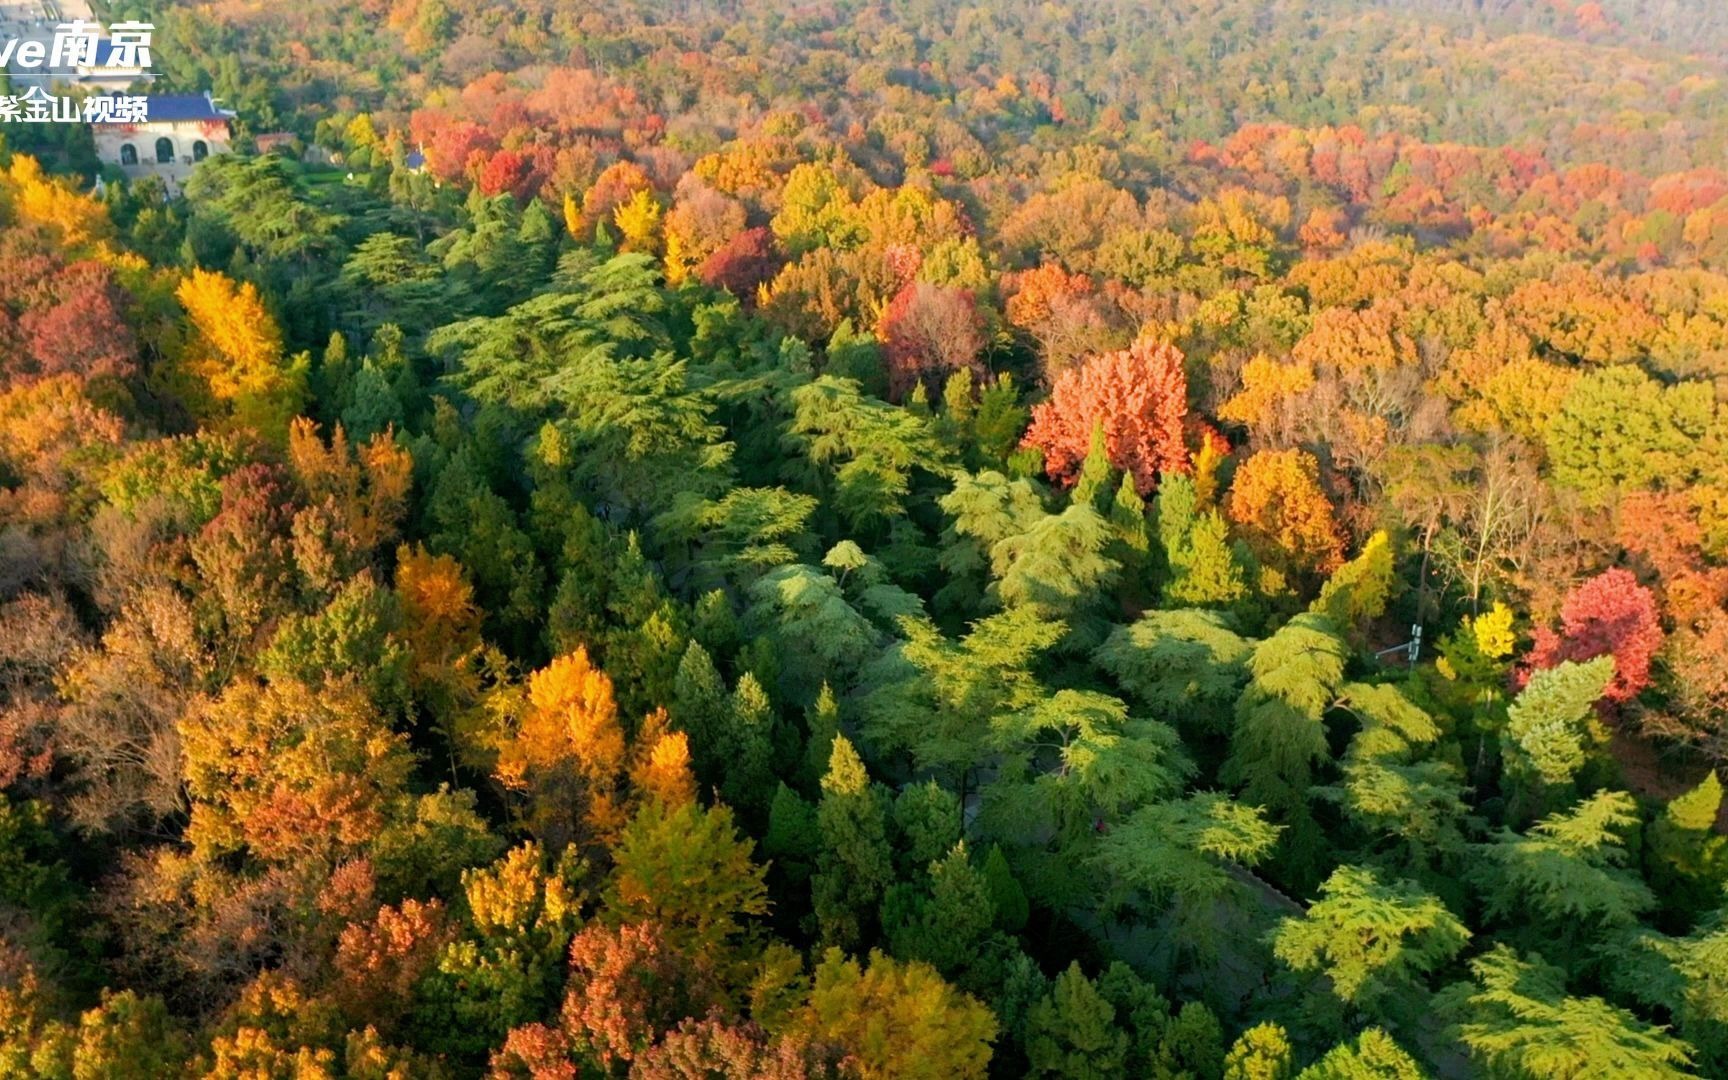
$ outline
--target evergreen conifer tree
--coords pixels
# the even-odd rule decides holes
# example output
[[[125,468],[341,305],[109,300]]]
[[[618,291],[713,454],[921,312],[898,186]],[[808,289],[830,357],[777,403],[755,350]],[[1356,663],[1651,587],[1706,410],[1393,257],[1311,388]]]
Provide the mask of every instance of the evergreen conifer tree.
[[[884,801],[871,783],[863,763],[850,741],[842,734],[834,739],[830,767],[822,782],[822,798],[816,815],[821,838],[812,895],[819,932],[825,942],[856,949],[872,932],[878,901],[894,880],[892,851],[888,839]]]

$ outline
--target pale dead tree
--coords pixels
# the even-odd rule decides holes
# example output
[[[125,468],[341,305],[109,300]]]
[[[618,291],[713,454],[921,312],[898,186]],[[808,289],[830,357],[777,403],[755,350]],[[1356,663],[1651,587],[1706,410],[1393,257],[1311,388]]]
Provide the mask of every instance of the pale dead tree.
[[[69,807],[74,823],[87,830],[104,831],[152,823],[184,809],[177,721],[198,695],[212,665],[198,633],[195,615],[186,600],[168,586],[145,587],[126,601],[97,646],[79,649],[60,679],[63,703],[56,729],[57,749],[76,768],[76,790]]]
[[[1419,409],[1422,395],[1420,374],[1412,367],[1388,368],[1371,367],[1324,376],[1315,389],[1320,399],[1337,402],[1331,415],[1314,414],[1311,418],[1314,440],[1330,440],[1333,461],[1354,476],[1362,502],[1372,502],[1377,464],[1392,447],[1406,443],[1420,436],[1411,431],[1411,421]]]
[[[109,505],[98,508],[91,520],[87,536],[81,541],[78,557],[83,578],[88,582],[92,598],[105,616],[113,618],[127,598],[145,585],[165,582],[170,577],[162,543],[186,528],[163,498],[151,498],[128,513]]]
[[[1043,372],[1047,383],[1052,383],[1061,372],[1080,363],[1088,357],[1126,347],[1132,341],[1132,333],[1119,310],[1112,310],[1100,297],[1059,294],[1050,299],[1049,314],[1029,329],[1043,359]]]
[[[1444,575],[1458,584],[1469,599],[1472,611],[1479,614],[1483,595],[1494,582],[1519,576],[1534,554],[1534,544],[1551,509],[1535,465],[1517,443],[1501,442],[1486,449],[1473,483],[1466,486],[1457,520],[1435,547],[1436,561]]]
[[[84,634],[67,602],[58,594],[30,593],[0,605],[0,702],[8,702],[52,691],[54,676],[70,653],[84,641]]]
[[[321,919],[320,886],[330,875],[316,862],[304,866],[272,867],[257,875],[241,873],[164,845],[123,854],[93,901],[97,911],[122,946],[111,962],[117,974],[132,984],[159,987],[172,1006],[190,1013],[200,1013],[232,999],[237,988],[263,970],[272,968],[294,973],[311,969],[299,956],[303,936],[315,936],[328,945],[327,919]]]
[[[1516,562],[1510,584],[1521,593],[1532,622],[1545,623],[1557,618],[1566,595],[1580,580],[1617,560],[1621,549],[1615,538],[1613,516],[1587,504],[1578,492],[1549,485],[1539,518]]]
[[[82,643],[84,635],[71,608],[61,595],[27,594],[0,606],[0,788],[10,787],[22,780],[43,781],[53,768],[58,697],[53,679],[68,657]]]
[[[1677,626],[1658,655],[1659,684],[1663,691],[1660,707],[1638,708],[1636,714],[1641,731],[1653,737],[1693,748],[1714,762],[1728,762],[1728,611],[1714,607],[1699,618]]]

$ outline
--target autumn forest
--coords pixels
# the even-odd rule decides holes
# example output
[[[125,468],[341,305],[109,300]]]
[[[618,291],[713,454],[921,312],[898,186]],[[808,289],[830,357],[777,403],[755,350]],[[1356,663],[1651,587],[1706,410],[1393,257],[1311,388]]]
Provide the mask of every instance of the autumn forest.
[[[595,0],[109,0],[102,15],[157,25],[155,94],[210,92],[234,114],[234,150],[200,162],[179,190],[101,162],[84,126],[6,124],[0,144],[0,1077],[63,1080],[751,1080],[1013,1078],[1240,1080],[1728,1077],[1728,69],[1728,7],[1713,0]]]

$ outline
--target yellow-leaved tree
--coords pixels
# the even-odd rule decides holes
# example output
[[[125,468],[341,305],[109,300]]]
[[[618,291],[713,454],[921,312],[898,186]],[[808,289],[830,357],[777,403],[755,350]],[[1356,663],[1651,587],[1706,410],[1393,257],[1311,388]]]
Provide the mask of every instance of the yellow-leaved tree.
[[[688,738],[684,732],[671,730],[669,716],[665,708],[658,708],[646,717],[634,741],[630,774],[633,790],[643,799],[673,808],[695,802],[697,791],[692,770]]]
[[[585,231],[583,225],[583,214],[581,205],[572,193],[566,192],[562,201],[562,216],[566,230],[572,239],[585,240]]]
[[[660,227],[663,210],[660,203],[649,189],[640,189],[613,210],[613,220],[621,235],[623,250],[657,255],[660,245]]]
[[[22,224],[50,227],[58,231],[68,248],[78,248],[109,238],[113,231],[105,206],[96,200],[74,190],[68,183],[45,174],[36,158],[21,154],[13,156],[8,168],[0,171],[0,224],[11,218]]]
[[[580,646],[529,676],[526,686],[503,686],[488,695],[471,748],[489,757],[493,776],[504,789],[524,797],[523,813],[527,826],[553,846],[583,838],[603,838],[614,834],[627,817],[620,792],[627,761],[627,748],[610,677],[591,662],[585,648]]]
[[[176,391],[202,419],[225,428],[249,429],[268,441],[279,444],[286,441],[289,423],[300,411],[306,397],[307,354],[286,358],[281,333],[252,283],[236,282],[222,273],[195,269],[182,281],[175,294],[187,316],[189,332],[176,369]]]
[[[531,677],[528,684],[530,710],[521,727],[519,744],[528,765],[566,759],[573,760],[580,771],[594,781],[613,781],[625,763],[625,737],[618,720],[611,677],[591,663],[584,646],[573,652],[557,659]]]

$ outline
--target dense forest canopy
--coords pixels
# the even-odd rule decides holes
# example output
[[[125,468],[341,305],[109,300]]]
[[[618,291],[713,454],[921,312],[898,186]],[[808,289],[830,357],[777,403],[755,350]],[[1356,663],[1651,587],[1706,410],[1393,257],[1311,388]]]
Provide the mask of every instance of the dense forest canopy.
[[[684,137],[712,138],[736,127],[741,95],[765,104],[820,105],[831,123],[900,99],[967,124],[983,136],[1055,113],[1069,122],[1091,122],[1108,110],[1137,134],[1179,146],[1194,138],[1217,139],[1250,122],[1374,123],[1434,141],[1503,145],[1536,139],[1545,153],[1582,162],[1603,159],[1597,137],[1648,139],[1678,121],[1666,139],[1699,140],[1697,163],[1721,159],[1722,69],[1728,54],[1728,15],[1706,0],[1669,4],[1440,0],[1330,0],[1266,4],[1232,0],[1145,4],[1122,0],[1066,5],[1010,0],[998,4],[841,2],[795,6],[763,2],[665,4],[626,0],[576,8],[543,0],[503,5],[457,0],[396,0],[391,4],[315,0],[292,8],[134,3],[134,8],[168,27],[164,66],[183,85],[209,84],[252,115],[307,123],[334,110],[411,112],[433,91],[503,72],[538,81],[546,68],[574,64],[609,75],[623,73],[651,107],[685,119]],[[1004,75],[1028,87],[1032,100],[1007,111],[988,94]]]
[[[104,164],[75,125],[7,125],[0,178],[0,1077],[487,1078],[1141,1077],[1199,1080],[1728,1076],[1728,843],[1719,770],[1728,759],[1728,7],[1705,0],[1372,0],[814,3],[497,0],[112,0],[106,14],[157,23],[158,90],[210,91],[237,113],[237,153],[212,156],[177,193]]]

